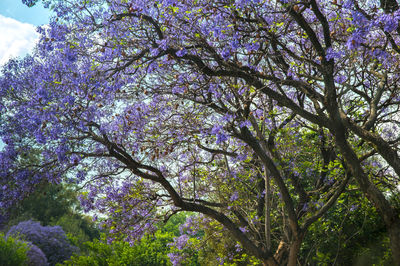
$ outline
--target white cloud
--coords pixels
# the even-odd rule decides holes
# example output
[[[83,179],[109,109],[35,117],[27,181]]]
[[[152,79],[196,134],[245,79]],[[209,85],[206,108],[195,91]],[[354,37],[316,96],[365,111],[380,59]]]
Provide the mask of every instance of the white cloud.
[[[23,23],[17,20],[0,15],[0,66],[8,61],[10,58],[18,56],[23,56],[31,51],[35,45],[38,39],[39,34],[36,31],[36,26],[27,23]]]

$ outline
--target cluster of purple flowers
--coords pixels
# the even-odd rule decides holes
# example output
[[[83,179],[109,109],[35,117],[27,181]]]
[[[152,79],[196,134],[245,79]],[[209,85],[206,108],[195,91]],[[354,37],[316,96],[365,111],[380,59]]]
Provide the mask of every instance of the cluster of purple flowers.
[[[60,226],[41,226],[39,222],[28,220],[11,227],[6,236],[13,236],[20,237],[22,240],[30,242],[29,246],[31,247],[27,255],[32,255],[32,260],[44,263],[42,253],[46,254],[47,261],[49,265],[54,265],[68,259],[73,253],[78,251],[77,247],[72,246],[68,241],[64,231]]]
[[[40,248],[30,242],[27,243],[28,249],[27,254],[28,262],[28,266],[47,266],[48,264],[47,258],[46,256]]]

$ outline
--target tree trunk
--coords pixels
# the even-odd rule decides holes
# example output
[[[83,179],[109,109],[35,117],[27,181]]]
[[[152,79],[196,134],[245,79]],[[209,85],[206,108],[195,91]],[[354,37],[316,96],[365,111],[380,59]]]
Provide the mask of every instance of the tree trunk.
[[[288,266],[296,266],[297,264],[298,253],[299,253],[303,237],[299,236],[301,237],[299,237],[295,239],[294,240],[290,246],[288,261]]]
[[[389,235],[393,257],[395,264],[400,266],[400,220],[399,215],[396,210],[385,197],[385,196],[369,178],[369,177],[365,172],[356,153],[347,140],[347,129],[345,123],[346,119],[345,115],[341,115],[340,109],[337,102],[337,97],[336,90],[333,78],[333,61],[329,61],[329,65],[326,65],[326,69],[329,74],[324,75],[324,82],[326,87],[325,104],[331,120],[330,130],[334,135],[336,144],[343,156],[346,165],[358,183],[361,190],[372,204],[373,203],[378,212],[382,217]]]
[[[368,177],[364,172],[361,166],[355,153],[349,146],[346,141],[336,139],[339,147],[340,148],[348,166],[359,184],[360,188],[367,197],[374,205],[377,210],[380,214],[385,224],[390,240],[391,244],[392,254],[395,264],[400,266],[400,219],[398,214],[391,204],[388,201],[380,190],[370,181]]]
[[[275,259],[271,257],[263,261],[263,266],[279,266],[279,264],[274,260]]]
[[[274,255],[274,260],[277,264],[278,265],[282,265],[283,263],[287,258],[288,245],[284,242],[286,241],[281,240],[276,251]]]
[[[266,168],[264,168],[265,182],[265,196],[264,194],[265,202],[265,234],[267,249],[269,250],[271,247],[271,211],[270,192],[270,181]]]
[[[388,228],[387,227],[390,240],[390,243],[392,252],[392,256],[395,263],[395,265],[396,265],[400,266],[400,219],[398,216],[393,223]]]

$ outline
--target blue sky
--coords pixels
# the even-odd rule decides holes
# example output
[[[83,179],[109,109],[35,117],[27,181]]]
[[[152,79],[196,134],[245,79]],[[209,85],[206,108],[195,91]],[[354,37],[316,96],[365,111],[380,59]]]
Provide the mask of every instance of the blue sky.
[[[47,9],[43,8],[42,4],[40,3],[30,8],[24,5],[21,0],[0,0],[0,66],[13,57],[23,56],[32,50],[38,38],[38,34],[36,32],[36,27],[48,23],[51,12]]]
[[[47,24],[49,20],[50,12],[48,9],[43,8],[41,2],[30,8],[23,4],[21,0],[0,0],[0,14],[6,17],[15,19],[16,21],[32,24],[37,26],[40,25]]]

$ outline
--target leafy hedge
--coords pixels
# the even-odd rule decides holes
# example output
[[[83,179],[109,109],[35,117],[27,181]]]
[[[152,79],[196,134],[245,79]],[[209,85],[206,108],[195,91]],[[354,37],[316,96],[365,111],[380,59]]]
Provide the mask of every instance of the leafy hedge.
[[[0,265],[5,266],[23,266],[27,264],[27,253],[28,249],[27,243],[24,243],[15,238],[11,237],[5,237],[3,233],[0,233]]]
[[[147,266],[153,266],[171,265],[168,257],[169,247],[167,243],[171,242],[173,237],[172,233],[162,233],[158,230],[154,236],[145,236],[136,246],[130,246],[129,242],[119,241],[115,241],[109,244],[106,243],[105,235],[101,240],[93,240],[95,241],[85,243],[88,251],[88,255],[73,255],[70,260],[63,263],[63,265],[77,266],[81,265],[106,266],[122,266],[126,265]]]

